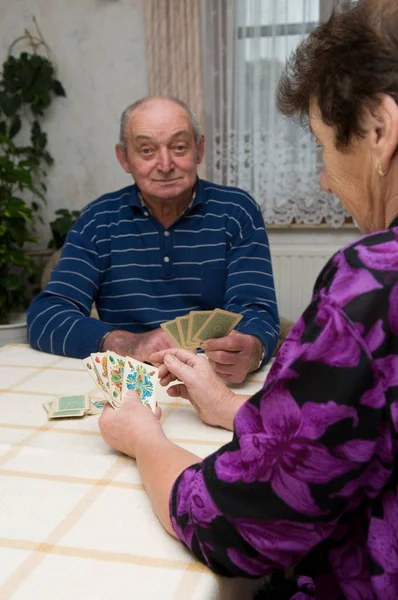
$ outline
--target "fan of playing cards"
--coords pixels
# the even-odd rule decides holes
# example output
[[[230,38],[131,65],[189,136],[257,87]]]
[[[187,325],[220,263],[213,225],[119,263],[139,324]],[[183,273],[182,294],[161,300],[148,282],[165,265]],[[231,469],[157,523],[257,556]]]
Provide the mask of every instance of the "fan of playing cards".
[[[200,347],[201,343],[208,339],[224,337],[230,333],[236,326],[242,318],[242,315],[233,312],[217,309],[205,311],[191,311],[189,314],[161,324],[162,328],[173,342],[175,344],[183,349],[192,350]]]
[[[157,404],[157,391],[158,377],[157,368],[146,364],[129,357],[123,357],[112,351],[94,353],[84,359],[84,363],[87,370],[98,387],[101,391],[108,402],[115,408],[120,408],[124,402],[125,394],[130,390],[136,391],[139,395],[142,403],[154,412]]]

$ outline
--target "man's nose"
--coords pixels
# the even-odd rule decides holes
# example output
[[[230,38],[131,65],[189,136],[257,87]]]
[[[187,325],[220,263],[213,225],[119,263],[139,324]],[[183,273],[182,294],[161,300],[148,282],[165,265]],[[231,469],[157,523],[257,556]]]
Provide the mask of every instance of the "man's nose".
[[[160,171],[167,173],[171,171],[173,167],[173,162],[172,157],[170,153],[167,149],[163,149],[159,151],[158,162],[158,167]]]

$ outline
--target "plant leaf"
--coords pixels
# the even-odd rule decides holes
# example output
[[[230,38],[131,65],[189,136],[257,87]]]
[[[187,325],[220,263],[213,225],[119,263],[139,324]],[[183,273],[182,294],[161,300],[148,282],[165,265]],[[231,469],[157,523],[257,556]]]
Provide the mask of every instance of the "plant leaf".
[[[66,93],[62,85],[59,80],[53,80],[53,82],[52,91],[53,91],[55,95],[60,96],[66,97]]]
[[[9,136],[10,138],[14,138],[20,130],[21,128],[21,120],[19,116],[20,115],[15,115],[12,120],[9,129]]]

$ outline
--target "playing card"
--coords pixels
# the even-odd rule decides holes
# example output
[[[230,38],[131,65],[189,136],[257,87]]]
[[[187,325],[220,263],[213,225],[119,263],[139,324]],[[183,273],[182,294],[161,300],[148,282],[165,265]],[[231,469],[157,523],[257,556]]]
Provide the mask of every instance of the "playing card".
[[[109,384],[107,362],[107,352],[97,352],[90,355],[92,359],[95,372],[100,377],[103,382],[108,394],[109,394]]]
[[[188,316],[187,340],[187,345],[193,345],[198,346],[198,343],[193,340],[194,337],[210,316],[213,312],[211,309],[206,311],[191,311]]]
[[[90,396],[90,405],[88,414],[93,415],[99,414],[103,411],[105,403],[104,401]]]
[[[83,394],[81,395],[56,397],[49,408],[48,419],[59,418],[77,417],[84,416],[89,410],[90,404],[88,395]]]
[[[57,397],[53,402],[52,409],[56,411],[75,410],[79,409],[88,410],[89,406],[89,397],[85,393],[80,395],[76,395],[64,396]]]
[[[50,413],[53,402],[51,401],[47,401],[42,404],[47,413]]]
[[[85,408],[87,401],[87,396],[73,396],[71,397],[64,397],[58,398],[52,401],[47,401],[42,404],[48,414],[48,419],[59,418],[80,417],[86,415],[95,415],[102,412],[106,401],[89,396],[88,403],[88,408]],[[84,402],[80,402],[82,397],[85,398]],[[71,406],[72,408],[65,408],[65,406]],[[62,409],[58,410],[60,405]],[[64,399],[69,398],[69,401]],[[59,402],[61,399],[61,405]]]
[[[172,320],[161,324],[161,327],[166,333],[173,343],[179,347],[181,347],[181,342],[178,329],[176,320]]]
[[[242,318],[242,315],[216,308],[208,319],[195,335],[194,341],[202,342],[209,339],[223,337],[227,335],[232,331]]]
[[[192,341],[189,345],[187,341],[188,327],[189,315],[184,316],[176,318],[177,327],[179,334],[180,340],[180,344],[182,348],[192,350],[196,348],[196,343]]]
[[[124,371],[125,358],[114,352],[107,350],[107,357],[108,363],[107,363],[109,387],[109,402],[116,408],[121,407],[123,403],[122,398],[122,390]]]
[[[91,356],[87,356],[83,361],[86,368],[88,372],[97,386],[101,391],[106,399],[109,400],[109,394],[108,392],[109,388],[109,384],[106,386],[102,379],[99,371],[96,365],[93,361]]]
[[[81,417],[85,416],[86,412],[82,409],[69,409],[71,410],[56,411],[52,410],[48,415],[48,419],[64,418],[77,417]]]
[[[134,390],[139,394],[141,402],[148,407],[154,412],[157,404],[156,399],[157,395],[158,373],[158,369],[152,366],[148,365],[129,357],[125,357],[124,374],[122,392],[122,398],[124,402],[125,394],[130,390]]]

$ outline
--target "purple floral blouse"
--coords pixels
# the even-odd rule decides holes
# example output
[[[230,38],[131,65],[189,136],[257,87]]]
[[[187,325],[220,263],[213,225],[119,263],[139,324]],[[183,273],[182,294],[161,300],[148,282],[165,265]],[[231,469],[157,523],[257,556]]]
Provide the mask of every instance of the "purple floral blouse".
[[[293,566],[297,580],[307,582],[304,589],[293,596],[297,600],[314,597],[324,600],[398,600],[398,225],[395,221],[391,229],[367,236],[338,252],[326,265],[317,280],[311,302],[280,349],[262,390],[253,396],[236,414],[232,441],[199,463],[185,470],[174,484],[170,501],[171,518],[176,534],[193,553],[214,571],[225,576],[259,577],[269,574],[276,579]]]

